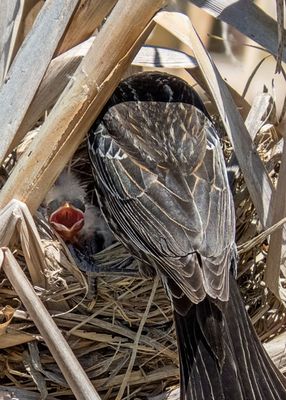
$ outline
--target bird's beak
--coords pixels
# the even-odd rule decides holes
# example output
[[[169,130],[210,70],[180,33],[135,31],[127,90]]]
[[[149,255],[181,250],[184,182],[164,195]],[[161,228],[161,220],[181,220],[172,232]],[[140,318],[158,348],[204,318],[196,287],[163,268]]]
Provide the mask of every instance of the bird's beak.
[[[71,205],[71,204],[67,202],[64,204],[51,214],[49,218],[49,222],[62,238],[66,241],[74,242],[75,237],[84,226],[84,213],[80,210]]]

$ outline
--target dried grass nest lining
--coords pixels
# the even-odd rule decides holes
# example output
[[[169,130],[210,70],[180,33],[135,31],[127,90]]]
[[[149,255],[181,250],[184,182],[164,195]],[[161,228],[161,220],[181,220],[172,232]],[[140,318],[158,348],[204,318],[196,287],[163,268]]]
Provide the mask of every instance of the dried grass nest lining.
[[[47,290],[42,293],[42,297],[47,300],[47,307],[54,316],[55,322],[67,338],[70,345],[97,389],[101,394],[108,393],[108,398],[113,398],[122,382],[133,348],[137,330],[148,303],[153,285],[152,281],[139,278],[126,278],[98,277],[98,297],[85,301],[86,285],[84,279],[79,280],[77,268],[69,262],[64,249],[54,238],[44,238],[44,244],[48,261],[48,268],[45,272],[48,284]],[[157,289],[138,344],[135,363],[129,380],[130,392],[134,390],[150,395],[158,394],[178,382],[178,363],[170,302],[165,294],[164,290],[161,286]],[[41,380],[37,375],[48,378],[45,383],[48,390],[56,397],[63,393],[72,394],[63,382],[62,376],[44,343],[38,337],[38,341],[5,349],[5,353],[0,357],[2,366],[1,371],[6,371],[7,375],[2,382],[7,386],[16,382],[18,387],[34,389],[35,385],[28,371],[37,382],[38,389],[41,385]],[[33,323],[23,316],[15,319],[9,327],[36,335],[37,331]],[[9,303],[11,296],[16,297],[7,280],[3,287],[10,291],[5,300]],[[40,370],[37,374],[33,373],[35,358],[39,358]],[[70,309],[77,305],[73,310],[66,312],[67,304]],[[23,261],[20,253],[18,259]]]
[[[86,289],[86,282],[77,269],[69,261],[64,249],[54,237],[49,237],[40,228],[48,260],[48,268],[46,275],[49,284],[42,297],[48,299],[47,306],[52,314],[59,314],[54,320],[68,339],[70,345],[81,362],[98,391],[108,398],[114,398],[126,372],[138,328],[150,297],[153,285],[151,280],[127,278],[98,277],[98,296],[90,300],[84,300]],[[158,286],[138,345],[135,363],[129,381],[129,392],[134,397],[153,396],[173,387],[178,381],[178,364],[175,335],[172,319],[171,306],[163,288]],[[5,349],[5,353],[0,357],[3,371],[9,371],[10,384],[15,379],[20,387],[32,389],[36,386],[27,371],[33,369],[33,365],[38,356],[41,367],[39,375],[46,378],[45,385],[55,398],[62,394],[66,398],[73,398],[71,392],[66,388],[59,371],[44,343],[39,341]],[[263,287],[260,283],[263,261],[255,268],[251,265],[250,271],[242,275],[242,289],[250,309],[257,313],[264,309],[266,300]],[[256,325],[264,336],[269,329],[277,328],[279,308],[266,310],[263,318],[259,318]],[[11,327],[36,334],[34,324],[23,317],[15,320]],[[61,297],[66,299],[70,308],[79,305],[73,310],[65,313],[66,303]],[[254,257],[247,255],[242,257],[242,262],[250,262]],[[270,306],[276,307],[274,298],[268,296]],[[6,298],[7,302],[16,295],[10,292]],[[264,252],[263,246],[258,246],[257,252]],[[1,288],[11,289],[8,282]],[[38,387],[42,383],[38,377]],[[36,381],[38,376],[33,374]],[[21,254],[17,259],[21,260]]]

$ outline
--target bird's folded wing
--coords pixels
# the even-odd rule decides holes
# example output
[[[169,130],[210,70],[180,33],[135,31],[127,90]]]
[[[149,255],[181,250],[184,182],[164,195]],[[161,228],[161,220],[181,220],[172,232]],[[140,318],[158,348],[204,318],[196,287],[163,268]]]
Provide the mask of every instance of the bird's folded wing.
[[[148,257],[154,260],[161,273],[174,282],[173,289],[174,295],[179,296],[181,289],[190,300],[196,303],[202,300],[206,294],[225,301],[228,297],[228,272],[233,250],[234,236],[234,217],[223,157],[213,126],[203,113],[191,105],[179,103],[141,102],[126,102],[111,107],[105,115],[94,136],[90,137],[91,157],[95,171],[95,175],[104,191],[103,196],[109,199],[105,206],[110,208],[110,213],[126,234],[122,240],[127,237]]]

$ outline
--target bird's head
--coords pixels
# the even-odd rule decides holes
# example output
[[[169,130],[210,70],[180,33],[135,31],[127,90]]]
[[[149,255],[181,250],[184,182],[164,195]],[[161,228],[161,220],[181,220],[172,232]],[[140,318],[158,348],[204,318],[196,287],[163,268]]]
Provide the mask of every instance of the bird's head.
[[[73,242],[75,238],[79,233],[82,229],[84,225],[84,204],[80,202],[74,203],[71,201],[66,201],[62,204],[56,200],[55,200],[48,204],[49,221],[57,233],[66,241]]]
[[[47,214],[49,222],[56,232],[66,241],[71,243],[76,242],[78,237],[84,229],[86,216],[85,191],[75,176],[69,172],[63,172],[53,187],[49,192],[46,198],[46,202]]]

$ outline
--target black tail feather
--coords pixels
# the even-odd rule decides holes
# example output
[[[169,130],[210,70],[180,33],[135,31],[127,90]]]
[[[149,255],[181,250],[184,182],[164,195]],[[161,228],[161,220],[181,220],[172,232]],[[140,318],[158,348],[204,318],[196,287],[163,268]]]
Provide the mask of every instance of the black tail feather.
[[[229,302],[224,304],[222,309],[216,306],[209,298],[197,305],[193,305],[186,316],[182,316],[175,312],[175,320],[177,332],[181,367],[181,400],[286,400],[286,380],[272,363],[256,335],[246,311],[235,280],[231,277],[230,288],[230,297]]]

